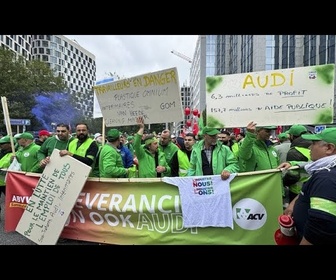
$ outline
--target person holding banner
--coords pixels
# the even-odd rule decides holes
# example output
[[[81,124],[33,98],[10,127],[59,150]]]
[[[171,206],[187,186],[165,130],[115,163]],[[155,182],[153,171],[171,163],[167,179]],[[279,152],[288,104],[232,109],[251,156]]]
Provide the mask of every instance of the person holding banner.
[[[276,150],[270,138],[271,132],[277,128],[276,126],[267,126],[257,127],[257,123],[251,122],[247,124],[246,131],[246,135],[239,149],[238,157],[240,172],[261,171],[260,170],[274,169],[278,167],[280,163],[280,159]]]
[[[98,147],[97,143],[93,139],[89,137],[89,129],[87,123],[77,123],[75,128],[76,130],[76,136],[74,140],[69,143],[68,149],[64,149],[59,152],[60,156],[68,155],[89,166],[93,169],[96,161],[96,157],[98,152]],[[90,174],[92,176],[92,170]]]
[[[297,161],[301,161],[306,162],[310,161],[310,151],[309,147],[311,146],[312,142],[303,138],[302,135],[309,133],[306,127],[302,125],[294,124],[290,128],[287,132],[291,143],[290,148],[287,153],[286,160],[288,162]],[[307,181],[309,176],[303,169],[297,169],[295,170],[289,170],[284,174],[283,179],[284,185],[288,187],[288,198],[289,202],[293,200],[300,192],[302,187],[303,182]]]
[[[141,142],[144,132],[144,118],[140,116],[136,118],[137,125],[139,125],[139,129],[135,136],[134,143],[133,147],[138,161],[139,178],[158,178],[171,175],[171,169],[166,160],[164,152],[159,149],[159,142],[157,138],[152,134],[147,135],[144,140],[145,144],[143,146]],[[172,145],[175,145],[178,150],[177,146],[172,143]]]
[[[71,134],[70,132],[70,128],[68,124],[61,123],[56,125],[56,135],[48,138],[47,138],[40,148],[37,155],[42,171],[49,162],[50,160],[50,156],[55,148],[61,150],[67,150],[71,141],[75,139],[74,138]]]
[[[236,173],[239,172],[239,167],[238,162],[235,156],[228,146],[225,145],[217,139],[217,136],[220,132],[216,129],[204,126],[202,130],[202,135],[203,139],[194,144],[193,147],[190,159],[190,164],[187,175],[188,176],[220,175],[221,175],[222,180],[228,179],[232,173]]]
[[[293,165],[298,165],[304,168],[306,172],[310,175],[309,179],[303,183],[300,193],[290,203],[288,207],[284,210],[284,214],[293,216],[294,224],[298,235],[300,239],[300,245],[329,245],[336,244],[336,152],[336,127],[324,129],[320,134],[305,134],[301,135],[302,138],[313,142],[310,147],[310,162],[286,162],[280,165],[278,169],[287,169]]]

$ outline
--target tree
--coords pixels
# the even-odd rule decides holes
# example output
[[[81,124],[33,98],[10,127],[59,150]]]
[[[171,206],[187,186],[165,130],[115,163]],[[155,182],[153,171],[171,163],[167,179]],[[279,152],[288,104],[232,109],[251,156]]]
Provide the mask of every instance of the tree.
[[[53,92],[61,92],[66,90],[66,88],[61,77],[56,77],[54,73],[45,62],[35,60],[29,61],[24,57],[19,55],[8,49],[0,48],[0,82],[1,96],[5,96],[7,98],[8,108],[10,118],[14,118],[31,119],[32,125],[36,124],[36,119],[32,112],[32,110],[36,103],[35,97],[39,95],[49,95]],[[0,122],[0,130],[5,130],[3,122]],[[2,107],[0,110],[2,113]]]

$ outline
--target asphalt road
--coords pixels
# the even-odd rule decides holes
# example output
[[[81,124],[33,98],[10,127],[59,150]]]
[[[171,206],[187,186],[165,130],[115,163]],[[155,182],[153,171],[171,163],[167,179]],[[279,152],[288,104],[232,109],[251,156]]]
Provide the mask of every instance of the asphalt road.
[[[15,231],[13,232],[5,232],[4,228],[5,214],[5,197],[2,193],[0,200],[1,209],[0,222],[0,245],[39,245]],[[59,241],[56,245],[99,245],[99,243],[95,243],[80,241],[66,239],[65,241],[64,239]]]

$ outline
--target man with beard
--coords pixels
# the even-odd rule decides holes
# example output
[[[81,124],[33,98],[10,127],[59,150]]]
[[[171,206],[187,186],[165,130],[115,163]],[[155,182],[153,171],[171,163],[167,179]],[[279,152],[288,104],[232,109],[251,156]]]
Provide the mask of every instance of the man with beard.
[[[196,142],[195,135],[192,133],[187,133],[184,138],[183,140],[184,141],[179,144],[180,148],[173,156],[171,164],[171,177],[182,177],[187,176],[188,169],[190,164],[190,158],[193,146]]]
[[[176,144],[172,142],[171,134],[170,130],[166,129],[162,131],[161,136],[159,142],[159,150],[163,152],[165,155],[166,160],[169,166],[169,171],[167,174],[167,176],[171,176],[171,161],[173,156],[179,149],[179,148]]]
[[[228,146],[231,150],[232,152],[233,150],[232,148],[234,143],[233,140],[231,138],[231,134],[230,132],[225,130],[221,130],[220,133],[217,134],[217,139],[223,143],[224,145]]]
[[[89,136],[89,129],[87,123],[76,123],[76,136],[74,140],[70,142],[68,149],[64,149],[59,152],[60,156],[68,155],[92,167],[92,171],[95,164],[96,158],[98,151],[98,146],[96,142]]]
[[[135,119],[139,128],[138,132],[135,134],[134,145],[134,149],[136,156],[138,160],[138,164],[139,178],[159,178],[167,176],[171,174],[171,169],[167,162],[164,152],[159,149],[159,142],[157,138],[152,134],[146,135],[144,145],[141,144],[141,140],[143,136],[145,124],[144,123],[144,117],[139,116]],[[165,135],[165,139],[169,135],[169,143],[174,146],[178,149],[176,145],[170,142],[171,137],[168,131]]]
[[[60,123],[56,125],[56,132],[55,136],[54,136],[47,138],[41,146],[37,154],[37,157],[40,163],[41,170],[43,170],[50,160],[50,156],[52,153],[54,149],[56,149],[63,150],[68,149],[70,141],[74,140],[70,132],[70,128],[68,124]]]

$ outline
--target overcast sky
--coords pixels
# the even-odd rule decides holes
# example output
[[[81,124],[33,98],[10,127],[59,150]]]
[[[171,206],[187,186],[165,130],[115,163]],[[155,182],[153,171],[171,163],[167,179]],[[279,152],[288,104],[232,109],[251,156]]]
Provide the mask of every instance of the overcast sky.
[[[127,78],[174,67],[176,67],[179,75],[180,87],[184,84],[189,85],[189,74],[191,64],[186,60],[170,52],[173,50],[182,54],[192,59],[194,54],[198,35],[63,35],[71,40],[75,40],[84,48],[96,56],[96,77],[98,81],[109,76],[108,73],[115,73],[122,78]]]

